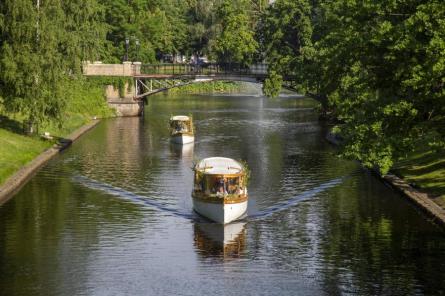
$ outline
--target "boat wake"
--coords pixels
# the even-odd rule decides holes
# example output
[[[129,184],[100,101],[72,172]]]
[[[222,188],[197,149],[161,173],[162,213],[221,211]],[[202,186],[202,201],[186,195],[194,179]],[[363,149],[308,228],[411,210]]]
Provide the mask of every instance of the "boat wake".
[[[78,183],[91,189],[99,190],[111,195],[116,196],[135,203],[151,207],[170,214],[176,216],[195,221],[202,221],[203,219],[192,211],[188,212],[169,207],[158,201],[149,198],[149,197],[133,193],[121,188],[83,176],[74,176],[73,180]],[[342,183],[347,177],[342,177],[333,179],[314,188],[306,191],[285,201],[277,203],[277,204],[255,213],[246,215],[240,219],[244,221],[251,220],[257,220],[268,217],[274,214],[288,209],[303,201],[308,200],[318,194],[336,186]]]
[[[197,215],[192,212],[183,212],[177,209],[169,207],[162,203],[146,196],[136,194],[128,191],[122,188],[116,187],[112,185],[102,182],[83,176],[74,176],[73,180],[78,183],[91,189],[99,190],[108,194],[119,197],[132,202],[157,209],[171,214],[177,216],[188,219],[196,219]]]
[[[253,214],[249,214],[248,217],[250,219],[255,219],[253,220],[264,218],[272,215],[278,212],[284,211],[297,204],[303,201],[308,200],[316,195],[340,184],[344,181],[346,177],[341,177],[329,181],[318,186],[312,189],[306,191],[285,201],[276,204],[270,207],[260,211]]]

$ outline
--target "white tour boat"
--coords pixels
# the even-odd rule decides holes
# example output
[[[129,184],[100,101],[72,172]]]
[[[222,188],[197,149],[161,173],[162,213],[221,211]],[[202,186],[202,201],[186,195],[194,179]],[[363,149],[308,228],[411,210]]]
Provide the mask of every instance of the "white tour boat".
[[[178,116],[172,116],[170,119],[170,135],[172,142],[180,144],[186,144],[194,142],[194,130],[192,118],[188,116],[180,115]]]
[[[246,185],[247,181],[247,172],[243,165],[233,159],[220,157],[213,157],[201,160],[194,168],[195,173],[194,178],[194,188],[192,193],[193,205],[195,211],[213,221],[224,224],[229,223],[239,218],[245,214],[247,209],[248,197]]]

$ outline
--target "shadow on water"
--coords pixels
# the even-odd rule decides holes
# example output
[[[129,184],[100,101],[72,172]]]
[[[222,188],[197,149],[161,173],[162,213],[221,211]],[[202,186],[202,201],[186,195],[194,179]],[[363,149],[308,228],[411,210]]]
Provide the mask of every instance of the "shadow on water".
[[[172,208],[147,196],[139,195],[118,187],[83,176],[74,176],[73,180],[82,185],[95,190],[99,190],[111,195],[123,198],[126,200],[154,208],[172,215],[199,222],[207,220],[192,212],[187,212]],[[260,211],[246,215],[240,219],[244,221],[249,220],[256,220],[268,217],[275,213],[283,211],[302,202],[310,199],[319,194],[344,182],[348,177],[346,176],[333,179],[311,189],[303,192],[285,201],[279,203]]]

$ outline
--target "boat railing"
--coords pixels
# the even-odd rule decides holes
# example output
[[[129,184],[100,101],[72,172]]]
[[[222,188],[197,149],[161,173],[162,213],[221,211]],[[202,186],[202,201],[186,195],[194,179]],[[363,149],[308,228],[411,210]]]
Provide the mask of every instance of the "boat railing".
[[[224,199],[228,200],[241,198],[245,196],[245,194],[244,193],[240,194],[233,193],[229,194],[229,193],[224,194],[212,193],[208,194],[199,190],[195,190],[194,193],[194,195],[203,199],[207,199],[211,200],[218,199]]]

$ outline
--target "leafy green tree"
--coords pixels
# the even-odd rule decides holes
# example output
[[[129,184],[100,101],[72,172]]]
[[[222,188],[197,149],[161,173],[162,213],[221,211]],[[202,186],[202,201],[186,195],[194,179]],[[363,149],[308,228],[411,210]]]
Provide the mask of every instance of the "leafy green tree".
[[[209,54],[211,53],[211,48],[221,31],[221,27],[217,15],[217,9],[221,4],[222,0],[188,0],[189,5],[187,13],[187,31],[189,36],[188,41],[189,53],[198,55]]]
[[[63,35],[64,38],[61,43],[62,49],[64,52],[65,60],[69,63],[67,66],[75,70],[75,73],[81,73],[81,66],[84,59],[95,60],[100,60],[104,53],[106,43],[105,36],[107,29],[105,22],[104,7],[99,4],[96,0],[92,1],[88,0],[73,0],[69,1],[61,1],[64,14],[63,27],[64,32]]]
[[[66,3],[60,0],[35,1],[23,0],[5,0],[0,3],[0,71],[1,95],[4,99],[4,106],[7,111],[21,113],[27,117],[31,123],[38,123],[50,119],[59,119],[65,102],[63,94],[63,89],[67,80],[80,73],[81,61],[92,57],[99,51],[99,43],[94,40],[97,36],[101,41],[100,29],[94,28],[87,32],[84,26],[100,26],[100,8],[95,1],[87,1],[77,0]]]
[[[278,94],[271,88],[278,87],[280,78],[290,79],[304,92],[313,94],[327,104],[342,123],[336,129],[344,139],[343,155],[363,162],[366,166],[379,168],[384,174],[393,164],[394,160],[403,157],[421,141],[440,151],[445,148],[445,94],[444,90],[445,56],[445,7],[439,0],[385,2],[346,0],[323,0],[301,1],[277,0],[266,12],[259,27],[261,31],[259,37],[271,74],[265,85],[265,92],[269,95]]]
[[[138,60],[147,63],[156,62],[156,56],[160,57],[164,53],[178,53],[187,51],[187,23],[186,15],[190,6],[185,1],[175,0],[160,1],[152,0],[135,0],[131,1],[123,0],[100,0],[105,7],[107,25],[109,26],[109,30],[107,34],[107,39],[111,44],[110,48],[112,53],[107,59],[108,62],[119,62],[126,58],[132,61]],[[128,57],[126,56],[127,52],[127,45],[128,47]],[[128,46],[126,43],[128,39]]]
[[[365,165],[378,167],[384,174],[390,169],[395,159],[402,157],[416,146],[420,139],[439,148],[444,148],[445,121],[445,94],[443,89],[445,68],[445,24],[442,20],[445,16],[445,6],[438,1],[433,0],[420,2],[414,0],[394,3],[367,1],[350,1],[342,0],[322,3],[322,18],[324,22],[325,34],[316,45],[320,71],[320,90],[326,94],[336,111],[337,117],[345,123],[337,128],[345,139],[344,156],[361,160]]]
[[[267,9],[259,27],[259,32],[258,37],[261,43],[261,49],[268,64],[270,73],[274,72],[280,75],[270,75],[264,86],[265,94],[277,95],[282,86],[277,82],[283,78],[290,80],[294,82],[294,86],[303,92],[307,91],[306,67],[311,60],[314,54],[312,43],[312,36],[311,7],[307,0],[296,1],[292,0],[278,0],[271,4]],[[275,87],[275,89],[269,89],[269,87]]]
[[[283,79],[281,75],[276,73],[273,69],[272,71],[269,71],[269,74],[263,85],[263,93],[268,97],[273,98],[278,97],[279,94],[283,83]]]
[[[221,20],[222,31],[220,36],[216,40],[215,44],[213,48],[219,62],[240,64],[246,66],[252,63],[255,53],[257,52],[258,44],[254,37],[255,33],[251,25],[250,19],[247,10],[247,2],[243,1],[233,1],[225,0],[218,10],[218,15]]]

